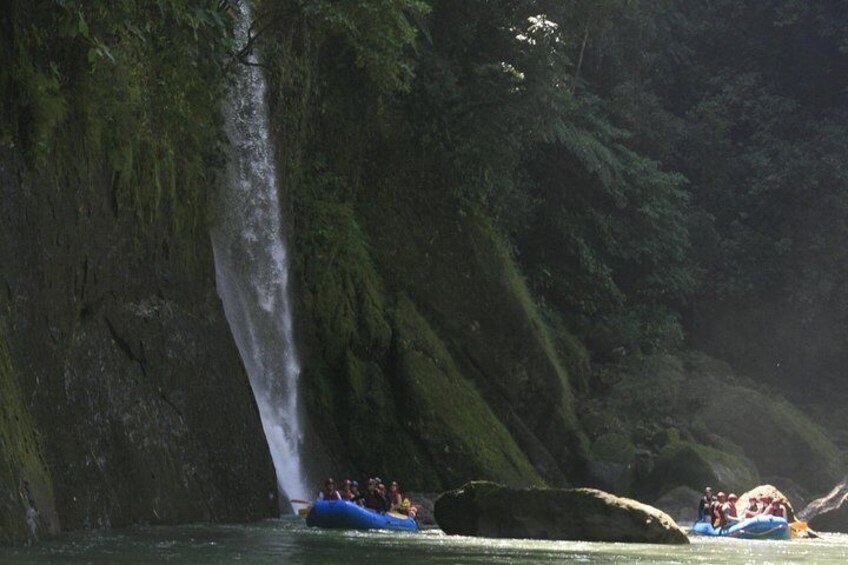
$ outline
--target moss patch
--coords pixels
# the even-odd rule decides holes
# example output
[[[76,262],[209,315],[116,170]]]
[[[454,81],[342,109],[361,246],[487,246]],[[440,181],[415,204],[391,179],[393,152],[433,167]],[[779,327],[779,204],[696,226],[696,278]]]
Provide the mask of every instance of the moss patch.
[[[599,436],[592,444],[590,451],[590,457],[595,460],[612,462],[627,465],[633,461],[636,451],[636,449],[629,437],[619,433],[611,432]]]
[[[401,296],[397,305],[395,353],[397,368],[395,373],[401,393],[402,418],[412,434],[419,439],[428,452],[445,484],[460,484],[471,477],[494,480],[514,485],[542,485],[543,481],[516,444],[506,429],[472,386],[460,374],[444,345],[407,297]]]
[[[30,535],[26,521],[26,511],[31,505],[39,512],[38,529],[41,536],[58,531],[59,527],[55,511],[52,479],[43,459],[40,445],[34,424],[18,387],[2,323],[0,323],[0,456],[0,492],[4,493],[0,499],[0,545],[26,541]]]
[[[407,294],[442,341],[460,373],[473,382],[488,405],[509,430],[537,468],[546,468],[545,480],[560,482],[563,474],[576,478],[585,461],[588,445],[576,419],[574,398],[568,367],[581,365],[585,351],[562,329],[555,335],[532,299],[525,282],[503,242],[486,217],[453,198],[439,192],[438,179],[396,179],[397,185],[415,186],[401,191],[383,184],[360,209],[373,245],[375,262],[390,288]],[[569,356],[562,352],[574,348]]]
[[[797,409],[781,398],[742,387],[732,386],[723,390],[727,398],[733,399],[730,409],[724,402],[713,402],[706,405],[700,415],[714,433],[720,434],[736,444],[768,474],[793,478],[803,486],[814,491],[825,491],[833,486],[844,473],[844,459],[838,449],[822,430]]]
[[[648,489],[655,495],[660,495],[676,487],[685,486],[699,490],[710,484],[715,489],[742,492],[759,482],[758,472],[750,461],[712,448],[687,442],[680,441],[669,444],[660,451],[653,471],[650,475]]]

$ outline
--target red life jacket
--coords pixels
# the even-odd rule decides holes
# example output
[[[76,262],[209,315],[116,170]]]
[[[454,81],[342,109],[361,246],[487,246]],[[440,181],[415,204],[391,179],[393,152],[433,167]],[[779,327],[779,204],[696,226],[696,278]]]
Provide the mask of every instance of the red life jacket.
[[[346,492],[342,491],[340,493],[342,500],[349,501],[353,499],[354,495],[351,491]]]
[[[736,506],[733,502],[729,502],[727,503],[728,507],[727,516],[729,517],[736,518],[738,517],[737,513]]]
[[[778,507],[771,506],[770,515],[778,517],[786,518],[786,511],[783,505],[778,505]]]

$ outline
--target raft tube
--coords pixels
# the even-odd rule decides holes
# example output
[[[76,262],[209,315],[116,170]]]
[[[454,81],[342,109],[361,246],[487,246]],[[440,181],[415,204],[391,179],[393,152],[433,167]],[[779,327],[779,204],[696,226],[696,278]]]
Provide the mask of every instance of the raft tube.
[[[702,521],[695,523],[691,529],[691,533],[700,535],[746,539],[789,540],[791,535],[788,522],[783,518],[772,516],[758,516],[740,522],[725,528],[714,528],[711,523]]]
[[[396,513],[381,513],[367,509],[346,501],[319,501],[314,503],[306,518],[307,526],[312,527],[343,529],[375,529],[399,531],[418,531],[419,527],[415,519]]]

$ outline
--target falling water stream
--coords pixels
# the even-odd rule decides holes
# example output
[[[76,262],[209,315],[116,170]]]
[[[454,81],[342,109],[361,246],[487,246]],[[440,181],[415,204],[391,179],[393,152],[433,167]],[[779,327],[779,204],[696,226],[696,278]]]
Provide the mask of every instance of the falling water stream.
[[[287,251],[284,238],[277,175],[269,129],[265,81],[255,53],[250,53],[247,64],[239,64],[225,111],[226,127],[231,149],[226,182],[219,192],[212,238],[215,260],[217,286],[231,330],[249,376],[276,471],[281,500],[307,497],[300,455],[303,439],[299,416],[298,395],[299,362],[293,338],[291,309],[288,288]],[[242,1],[235,31],[236,45],[245,45],[249,36],[250,14],[247,2]]]

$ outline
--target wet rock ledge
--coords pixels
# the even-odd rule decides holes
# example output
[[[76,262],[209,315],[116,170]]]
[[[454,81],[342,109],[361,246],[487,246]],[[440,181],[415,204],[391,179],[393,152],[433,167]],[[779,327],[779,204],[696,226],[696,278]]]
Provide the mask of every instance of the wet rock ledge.
[[[586,541],[676,544],[686,544],[689,540],[671,517],[659,510],[631,499],[618,497],[599,490],[586,488],[566,489],[516,489],[489,482],[470,482],[459,489],[442,494],[435,502],[435,518],[440,528],[447,534],[500,538],[519,538]]]

